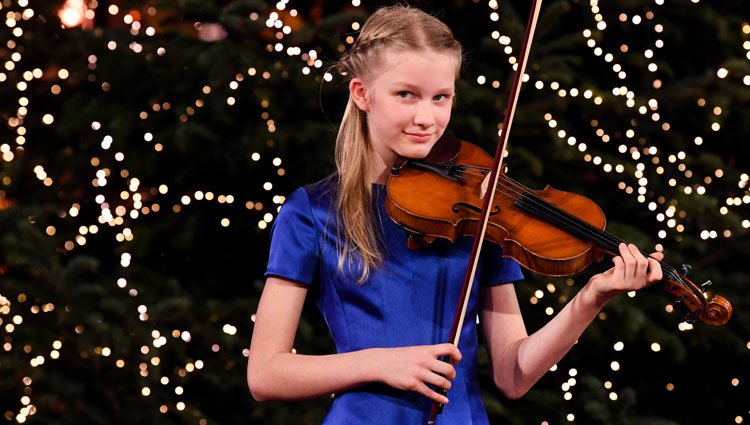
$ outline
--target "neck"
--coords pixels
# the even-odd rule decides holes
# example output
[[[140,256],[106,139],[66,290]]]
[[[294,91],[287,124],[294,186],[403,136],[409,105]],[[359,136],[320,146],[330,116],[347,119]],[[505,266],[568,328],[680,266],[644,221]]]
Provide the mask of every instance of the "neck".
[[[373,177],[371,178],[371,182],[377,184],[385,185],[387,182],[388,178],[390,174],[390,167],[389,167],[379,172],[381,173],[373,173]]]
[[[370,179],[371,183],[381,184],[383,185],[387,183],[391,168],[395,161],[395,157],[393,158],[387,157],[378,152],[371,150],[370,161]]]

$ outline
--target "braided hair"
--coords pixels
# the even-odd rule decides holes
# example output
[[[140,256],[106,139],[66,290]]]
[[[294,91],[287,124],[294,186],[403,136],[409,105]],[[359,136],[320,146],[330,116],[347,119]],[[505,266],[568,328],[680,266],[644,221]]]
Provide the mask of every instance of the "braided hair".
[[[339,270],[349,269],[354,264],[359,271],[358,283],[367,280],[371,268],[379,266],[382,261],[381,245],[374,226],[375,218],[371,200],[371,171],[370,156],[371,144],[369,137],[366,113],[358,108],[350,94],[341,122],[336,140],[335,159],[338,175],[336,199],[338,226],[342,242],[339,247],[338,266]],[[348,80],[359,78],[366,80],[377,74],[384,66],[386,53],[399,52],[434,52],[455,54],[458,74],[462,58],[462,48],[447,25],[436,18],[416,8],[403,5],[394,5],[376,10],[364,24],[356,41],[337,63],[337,70]]]

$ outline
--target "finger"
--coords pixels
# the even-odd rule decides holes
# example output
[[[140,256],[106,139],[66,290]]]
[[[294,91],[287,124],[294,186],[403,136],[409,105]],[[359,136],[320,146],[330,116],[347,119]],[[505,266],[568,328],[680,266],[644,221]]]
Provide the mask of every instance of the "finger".
[[[618,244],[618,249],[621,257],[624,259],[628,258],[632,256],[632,254],[628,245],[629,244],[623,243]]]
[[[623,259],[625,266],[624,276],[631,286],[634,284],[638,284],[645,278],[649,265],[648,261],[638,247],[632,244],[628,244],[623,248],[621,250]]]
[[[415,390],[416,392],[421,394],[439,403],[444,404],[448,404],[449,400],[447,397],[435,391],[429,387],[425,384],[420,384]]]
[[[616,278],[620,279],[624,279],[625,275],[625,265],[623,260],[621,256],[616,256],[611,259],[614,265],[612,271],[612,275]]]
[[[443,389],[448,390],[453,386],[451,380],[440,374],[435,373],[428,371],[423,378],[423,382]]]
[[[458,363],[462,359],[462,355],[459,349],[455,346],[451,344],[451,351],[450,355],[452,359],[454,364]]]
[[[657,259],[653,258],[648,258],[649,268],[649,272],[647,278],[649,282],[656,282],[662,280],[663,276],[663,273],[661,265]]]
[[[613,262],[615,263],[615,276],[624,279],[628,278],[628,274],[632,271],[632,267],[628,267],[633,263],[632,255],[629,250],[627,244],[621,242],[618,247],[620,255],[613,258]]]
[[[664,259],[664,253],[662,252],[658,252],[658,251],[650,254],[650,257],[660,261]]]
[[[434,352],[436,357],[439,356],[449,356],[453,364],[457,363],[462,359],[462,355],[456,346],[451,343],[445,343],[441,344],[434,345],[436,351]]]
[[[661,262],[664,258],[664,253],[657,251],[650,254],[648,260],[649,258],[649,265],[650,277],[656,278],[656,279],[660,280],[664,277],[662,267]],[[653,273],[657,271],[659,273]]]
[[[637,261],[645,261],[646,257],[636,245],[632,244],[628,244],[627,248],[630,253],[636,260]]]
[[[450,380],[455,379],[456,375],[456,371],[452,364],[437,360],[436,359],[435,363],[431,364],[430,370]]]
[[[625,267],[624,270],[624,275],[626,279],[631,279],[636,276],[639,271],[638,259],[636,255],[640,254],[635,247],[631,244],[625,244],[625,246],[621,248],[621,256],[624,262]]]
[[[635,265],[636,269],[634,270],[635,276],[646,276],[647,270],[648,272],[649,263],[648,259],[645,257],[638,247],[632,244],[628,244],[628,248],[632,255],[635,260]]]

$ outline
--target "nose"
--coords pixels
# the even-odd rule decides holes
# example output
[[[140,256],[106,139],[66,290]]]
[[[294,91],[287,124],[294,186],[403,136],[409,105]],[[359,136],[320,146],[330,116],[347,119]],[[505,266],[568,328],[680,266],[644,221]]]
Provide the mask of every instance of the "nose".
[[[421,101],[417,103],[416,108],[414,119],[414,124],[424,127],[429,127],[433,125],[435,121],[435,116],[431,102],[425,101]]]

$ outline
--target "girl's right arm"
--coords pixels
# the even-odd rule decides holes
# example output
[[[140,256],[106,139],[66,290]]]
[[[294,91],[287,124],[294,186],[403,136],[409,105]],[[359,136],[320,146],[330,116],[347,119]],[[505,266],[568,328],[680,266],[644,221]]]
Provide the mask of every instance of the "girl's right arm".
[[[292,353],[293,344],[307,290],[304,285],[275,277],[268,277],[258,307],[251,344],[247,372],[248,384],[253,397],[258,401],[279,400],[298,400],[337,393],[368,382],[381,382],[398,389],[415,391],[443,404],[448,402],[447,398],[431,388],[428,383],[440,388],[449,389],[456,372],[451,364],[438,359],[442,356],[450,356],[454,364],[460,360],[461,354],[452,344],[445,344],[392,348],[375,348],[338,354],[314,356]]]

